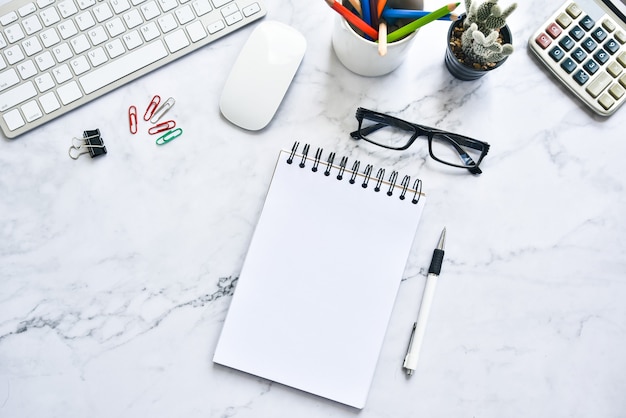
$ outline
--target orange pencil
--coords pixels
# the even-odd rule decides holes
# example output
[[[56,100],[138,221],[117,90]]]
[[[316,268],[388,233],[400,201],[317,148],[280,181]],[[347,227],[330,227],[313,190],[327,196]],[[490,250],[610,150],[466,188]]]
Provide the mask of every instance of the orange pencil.
[[[380,18],[387,2],[387,0],[379,0],[377,14],[378,12],[378,17]]]
[[[373,39],[378,39],[378,32],[374,29],[336,0],[325,0],[330,7],[332,8],[348,21],[350,23],[359,29],[367,35]]]

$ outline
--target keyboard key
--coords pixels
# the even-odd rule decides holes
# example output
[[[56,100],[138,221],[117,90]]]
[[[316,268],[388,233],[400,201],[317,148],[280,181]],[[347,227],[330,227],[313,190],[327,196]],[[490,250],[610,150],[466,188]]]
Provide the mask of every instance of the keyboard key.
[[[22,42],[22,46],[27,56],[31,56],[43,50],[43,48],[37,37],[31,37]]]
[[[63,64],[63,65],[56,67],[53,71],[53,75],[58,84],[61,84],[68,80],[72,78],[72,74],[67,64]]]
[[[20,80],[14,68],[10,68],[0,74],[0,91],[3,91],[10,87],[11,87],[19,83]]]
[[[17,45],[14,46],[9,48],[4,51],[5,56],[10,66],[19,62],[25,58],[20,47]]]
[[[39,91],[43,93],[49,90],[55,86],[55,84],[53,79],[50,73],[45,73],[35,78],[35,83]]]
[[[93,12],[96,19],[98,23],[101,23],[110,18],[114,15],[113,14],[110,8],[107,3],[103,3],[93,8]]]
[[[32,60],[28,60],[21,63],[17,66],[18,71],[20,75],[23,80],[30,78],[37,74],[37,69],[35,66],[34,62]]]
[[[19,24],[15,24],[5,29],[4,32],[8,42],[12,44],[24,38],[25,36],[20,25]]]
[[[115,58],[124,54],[125,50],[121,40],[118,38],[106,44],[106,50],[108,54],[111,59]]]
[[[192,7],[193,7],[197,15],[198,16],[202,16],[208,13],[212,10],[213,10],[211,5],[208,0],[194,0],[192,3]]]
[[[89,64],[86,57],[82,55],[70,61],[70,66],[74,72],[75,75],[80,75],[88,71],[90,68]]]
[[[145,20],[150,20],[160,15],[160,10],[156,2],[157,1],[150,1],[147,3],[143,4],[140,8]]]
[[[40,34],[40,37],[45,47],[48,48],[60,42],[60,38],[55,29],[54,28],[50,28]]]
[[[36,96],[37,92],[32,82],[28,81],[10,90],[4,92],[0,94],[0,111],[4,111],[21,103]]]
[[[82,10],[84,10],[96,4],[96,0],[77,0],[79,8]]]
[[[142,24],[143,20],[138,10],[134,9],[129,12],[123,15],[124,23],[125,21],[127,28],[132,29]]]
[[[261,9],[258,3],[254,3],[246,7],[244,7],[242,11],[246,17],[249,17],[256,13],[258,13]]]
[[[27,122],[31,122],[42,117],[43,114],[36,101],[33,100],[21,106],[21,109]]]
[[[57,93],[61,102],[66,105],[75,101],[82,97],[82,93],[76,81],[72,81],[63,85],[57,89]]]
[[[9,131],[13,131],[25,125],[25,123],[21,116],[21,115],[17,109],[15,109],[3,115],[3,118],[8,127]]]
[[[189,36],[192,42],[196,42],[208,36],[206,32],[203,27],[202,23],[200,21],[196,21],[186,27]]]
[[[173,15],[172,14],[168,14],[164,16],[163,16],[158,19],[158,23],[163,33],[167,33],[177,28],[178,26],[176,21]]]
[[[69,38],[77,34],[78,30],[72,20],[68,20],[58,26],[58,29],[61,36],[64,40]]]
[[[75,54],[79,54],[89,49],[91,46],[87,37],[85,34],[81,34],[70,41],[73,50],[74,50]]]
[[[178,6],[178,4],[177,0],[158,0],[159,6],[160,4],[161,9],[164,13],[169,11],[172,10]]]
[[[45,113],[48,114],[60,108],[60,104],[57,98],[53,92],[40,96],[39,101]]]
[[[225,25],[222,20],[218,20],[208,25],[207,28],[209,34],[214,34],[221,30],[225,29]]]
[[[96,23],[93,17],[89,11],[86,11],[76,16],[75,20],[77,24],[79,29],[82,31],[84,31],[94,26],[95,26]]]
[[[237,11],[237,12],[231,14],[225,17],[226,24],[230,26],[235,24],[239,22],[243,19],[243,14],[242,16],[241,12]]]
[[[44,26],[48,27],[59,22],[61,19],[58,13],[55,8],[51,7],[53,8],[48,8],[44,10],[40,13],[40,16],[44,25]]]
[[[181,25],[183,25],[187,23],[192,21],[195,17],[190,5],[186,5],[176,10],[175,14],[178,21]]]
[[[44,52],[36,57],[35,56],[35,61],[40,71],[44,71],[48,69],[53,67],[56,63],[53,58],[51,53],[48,51],[44,51]]]
[[[188,40],[184,30],[180,29],[168,35],[164,38],[170,52],[173,53],[189,45],[189,40]]]
[[[87,55],[90,61],[91,65],[95,67],[96,66],[100,65],[107,61],[108,59],[104,50],[101,46],[91,51],[89,51]],[[118,39],[114,40],[117,41],[121,46],[121,41]]]
[[[135,30],[124,35],[123,38],[125,44],[127,49],[131,50],[141,45],[143,42],[138,32],[138,31]]]
[[[110,37],[113,38],[121,34],[126,30],[121,18],[117,17],[107,22],[105,26],[108,32]]]
[[[30,2],[23,6],[18,9],[18,14],[22,17],[24,17],[35,12],[36,11],[36,7],[34,3]]]
[[[72,0],[63,0],[57,4],[57,7],[60,13],[63,18],[66,18],[75,14],[79,11],[78,10],[76,6]]]
[[[140,31],[145,41],[148,42],[160,36],[161,34],[155,22],[153,21],[145,25],[140,28]]]
[[[41,30],[43,27],[40,21],[38,16],[32,16],[22,21],[22,24],[27,35],[31,35]]]
[[[119,14],[131,8],[129,1],[128,3],[128,0],[111,0],[111,5],[113,9],[116,14]]]
[[[161,40],[152,43],[128,53],[114,61],[110,62],[95,69],[78,79],[87,95],[114,82],[125,76],[134,72],[167,56],[167,51]]]
[[[73,56],[73,54],[68,44],[66,43],[62,43],[52,49],[54,55],[56,59],[59,63],[63,62],[69,59]]]
[[[14,12],[10,12],[0,17],[0,23],[4,26],[8,25],[14,22],[18,19],[17,13]]]
[[[97,46],[105,42],[109,39],[107,35],[103,26],[97,26],[88,32],[92,45]]]

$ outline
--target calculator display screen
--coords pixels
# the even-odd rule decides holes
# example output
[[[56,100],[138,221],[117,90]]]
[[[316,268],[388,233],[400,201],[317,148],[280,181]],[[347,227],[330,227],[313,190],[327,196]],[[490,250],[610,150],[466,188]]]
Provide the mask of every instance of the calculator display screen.
[[[616,14],[616,16],[622,20],[622,22],[626,24],[626,0],[602,0],[602,2]]]

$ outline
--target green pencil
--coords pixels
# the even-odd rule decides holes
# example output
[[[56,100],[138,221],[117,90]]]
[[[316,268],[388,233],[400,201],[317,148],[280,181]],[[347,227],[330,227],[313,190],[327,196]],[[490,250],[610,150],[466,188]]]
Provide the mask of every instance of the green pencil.
[[[436,10],[429,14],[406,25],[388,34],[387,39],[388,43],[394,42],[408,35],[423,26],[448,14],[457,8],[460,3],[451,3],[441,8]]]

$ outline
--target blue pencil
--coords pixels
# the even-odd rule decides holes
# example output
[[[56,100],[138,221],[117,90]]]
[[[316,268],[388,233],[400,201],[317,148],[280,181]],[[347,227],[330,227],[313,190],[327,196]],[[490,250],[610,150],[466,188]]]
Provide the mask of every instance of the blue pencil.
[[[371,16],[369,0],[361,0],[362,17],[365,22],[366,22],[370,27],[372,23],[371,20]]]
[[[395,9],[385,8],[382,13],[382,17],[389,21],[395,19],[408,19],[415,20],[427,15],[432,12],[427,11],[407,9]],[[439,20],[456,20],[456,15],[448,14],[438,19]]]

